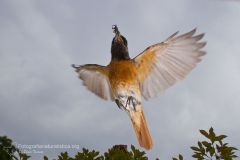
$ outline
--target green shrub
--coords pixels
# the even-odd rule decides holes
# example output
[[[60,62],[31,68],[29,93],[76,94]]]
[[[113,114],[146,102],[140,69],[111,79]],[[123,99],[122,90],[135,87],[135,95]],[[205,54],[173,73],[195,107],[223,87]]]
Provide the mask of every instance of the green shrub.
[[[200,133],[207,139],[203,141],[198,141],[197,146],[192,146],[191,148],[194,152],[192,156],[194,159],[201,160],[233,160],[237,157],[236,152],[238,149],[229,145],[229,144],[222,141],[228,136],[224,135],[219,135],[217,136],[214,132],[213,128],[211,127],[208,132],[204,130],[200,130]],[[102,155],[100,155],[100,152],[93,150],[89,150],[85,148],[78,152],[74,157],[70,157],[67,152],[63,152],[59,154],[57,160],[149,160],[145,152],[135,148],[132,144],[129,151],[126,145],[115,145]],[[5,136],[2,137],[0,137],[0,160],[27,160],[31,157],[27,155],[28,154],[23,153],[17,148],[12,144],[12,140]],[[175,160],[183,160],[183,157],[180,153],[179,156],[171,159]],[[48,156],[44,156],[43,159],[48,160]]]

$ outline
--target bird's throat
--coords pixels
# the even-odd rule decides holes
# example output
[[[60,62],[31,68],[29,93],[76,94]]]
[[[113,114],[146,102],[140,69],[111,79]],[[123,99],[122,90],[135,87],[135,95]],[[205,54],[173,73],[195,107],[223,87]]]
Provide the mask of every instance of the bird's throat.
[[[130,58],[128,50],[125,46],[119,45],[114,45],[116,46],[112,46],[111,51],[111,55],[112,55],[111,59],[114,60],[129,60]]]
[[[115,60],[129,60],[130,58],[128,52],[120,52],[116,53],[112,53],[112,58],[110,59]]]

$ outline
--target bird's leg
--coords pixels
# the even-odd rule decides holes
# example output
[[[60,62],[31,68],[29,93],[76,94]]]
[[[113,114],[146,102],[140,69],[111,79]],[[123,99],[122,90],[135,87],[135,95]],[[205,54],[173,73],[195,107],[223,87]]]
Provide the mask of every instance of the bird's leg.
[[[137,100],[134,96],[128,95],[130,96],[124,96],[120,94],[119,94],[115,100],[115,102],[117,105],[119,109],[124,109],[124,110],[129,112],[129,111],[133,110],[131,111],[136,111],[137,108],[135,107],[139,104],[141,104],[141,102]]]
[[[130,104],[130,98],[128,96],[125,106],[126,109],[128,104],[129,106]]]
[[[132,96],[129,96],[127,99],[125,106],[126,109],[128,104],[130,106],[131,103],[135,112],[136,110],[136,102],[135,104],[136,99]],[[134,100],[135,100],[135,101],[134,102]]]

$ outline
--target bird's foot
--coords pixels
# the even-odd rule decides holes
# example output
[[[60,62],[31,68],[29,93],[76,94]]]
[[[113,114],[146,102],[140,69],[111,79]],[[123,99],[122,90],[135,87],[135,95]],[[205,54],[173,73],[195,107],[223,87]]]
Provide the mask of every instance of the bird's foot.
[[[126,110],[128,106],[128,108],[131,106],[132,106],[134,111],[136,111],[136,104],[137,106],[136,100],[133,96],[129,96],[127,99],[125,106]],[[131,105],[131,104],[132,104],[133,105]],[[130,107],[130,109],[131,109],[131,108]]]

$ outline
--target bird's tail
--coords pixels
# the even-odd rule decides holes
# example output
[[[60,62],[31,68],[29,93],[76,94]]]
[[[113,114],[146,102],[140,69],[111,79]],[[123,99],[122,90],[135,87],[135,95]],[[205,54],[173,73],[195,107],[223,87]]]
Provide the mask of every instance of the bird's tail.
[[[146,121],[144,115],[143,111],[142,106],[137,106],[138,110],[134,111],[130,111],[129,114],[130,117],[133,125],[133,127],[139,143],[141,147],[143,147],[148,150],[152,148],[153,146],[152,139],[148,129]]]

